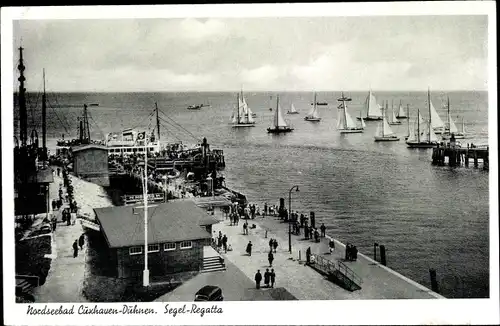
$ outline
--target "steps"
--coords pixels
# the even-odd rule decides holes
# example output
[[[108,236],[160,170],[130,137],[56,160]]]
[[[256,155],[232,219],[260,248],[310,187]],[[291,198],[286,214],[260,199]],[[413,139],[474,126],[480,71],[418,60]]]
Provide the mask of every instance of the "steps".
[[[16,286],[15,290],[16,292],[16,296],[24,299],[23,303],[24,302],[33,302],[35,301],[33,296],[32,293],[33,290],[36,286],[32,281],[26,278],[20,278],[16,277]]]
[[[210,257],[204,257],[203,262],[202,274],[203,273],[205,273],[219,271],[225,271],[226,269],[225,263],[223,258],[219,256],[214,256]]]

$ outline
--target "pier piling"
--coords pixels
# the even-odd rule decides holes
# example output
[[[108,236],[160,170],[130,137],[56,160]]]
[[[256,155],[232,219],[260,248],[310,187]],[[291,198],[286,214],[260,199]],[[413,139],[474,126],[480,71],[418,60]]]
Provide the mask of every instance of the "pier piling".
[[[436,274],[436,270],[432,268],[430,269],[429,270],[431,282],[431,288],[433,292],[439,293],[438,283],[437,281]]]
[[[386,254],[385,245],[380,245],[380,257],[382,265],[386,266]]]

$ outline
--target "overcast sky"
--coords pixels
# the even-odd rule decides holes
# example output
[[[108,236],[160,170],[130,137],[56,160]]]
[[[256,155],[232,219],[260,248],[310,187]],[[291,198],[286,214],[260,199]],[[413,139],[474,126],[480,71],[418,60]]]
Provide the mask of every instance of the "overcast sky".
[[[273,90],[285,91],[334,90],[424,90],[428,87],[437,90],[487,90],[487,16],[401,16],[397,17],[340,17],[272,18],[147,19],[99,20],[25,20],[14,22],[14,46],[18,47],[22,40],[24,50],[28,91],[38,91],[41,85],[42,68],[46,68],[47,90],[52,91],[214,91],[237,90],[243,87],[246,91]],[[18,61],[18,53],[13,56]]]

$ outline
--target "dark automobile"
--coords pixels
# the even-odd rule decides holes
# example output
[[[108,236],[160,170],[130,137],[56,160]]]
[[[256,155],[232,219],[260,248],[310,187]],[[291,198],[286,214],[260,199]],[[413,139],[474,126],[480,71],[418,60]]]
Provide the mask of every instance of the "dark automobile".
[[[194,301],[223,301],[222,289],[220,287],[211,285],[207,285],[202,288],[196,292]]]

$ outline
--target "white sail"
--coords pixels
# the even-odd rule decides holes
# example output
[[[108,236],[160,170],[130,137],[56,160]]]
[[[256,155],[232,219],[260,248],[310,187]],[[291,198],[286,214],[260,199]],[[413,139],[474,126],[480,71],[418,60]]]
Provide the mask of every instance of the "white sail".
[[[396,116],[394,110],[392,110],[391,121],[391,123],[398,123],[399,121]]]
[[[464,120],[462,117],[461,132],[461,133],[465,135],[465,131],[466,133],[465,129],[465,125]]]
[[[288,112],[293,113],[297,112],[297,110],[295,108],[293,103],[292,102],[290,109],[291,110]]]
[[[251,107],[246,106],[247,115],[247,119],[249,123],[254,123],[253,113],[251,109],[249,108]]]
[[[432,127],[434,129],[441,129],[444,127],[444,123],[443,122],[439,116],[431,101],[430,102],[431,121]]]
[[[399,108],[397,116],[400,117],[406,117],[406,113],[405,113],[402,105],[400,101],[400,103]]]
[[[361,116],[361,123],[360,124],[363,129],[364,127],[365,129],[366,125],[363,118]]]
[[[455,124],[452,118],[450,116],[448,121],[445,125],[445,129],[450,133],[454,133],[458,132],[458,129]]]
[[[282,114],[282,111],[280,106],[278,102],[277,106],[273,120],[273,124],[275,128],[280,127],[287,127],[287,124]],[[276,100],[279,101],[279,97],[278,100]]]
[[[345,108],[344,107],[345,117],[345,126],[349,129],[356,128],[357,126],[356,124],[351,117]]]
[[[317,109],[317,105],[315,104],[314,103],[313,107],[308,114],[307,117],[311,118],[315,118],[315,119],[319,118],[318,110]]]
[[[382,115],[381,111],[382,107],[378,104],[376,99],[372,92],[370,90],[366,100],[365,103],[366,117],[381,117]]]
[[[341,103],[338,107],[338,112],[337,125],[337,129],[342,130],[344,129],[345,121],[345,117],[343,109],[343,105]]]
[[[421,141],[426,142],[437,142],[438,140],[438,138],[433,129],[435,129],[433,127],[429,128],[429,122],[426,122],[424,128],[424,129],[421,133],[421,138],[420,136]]]

